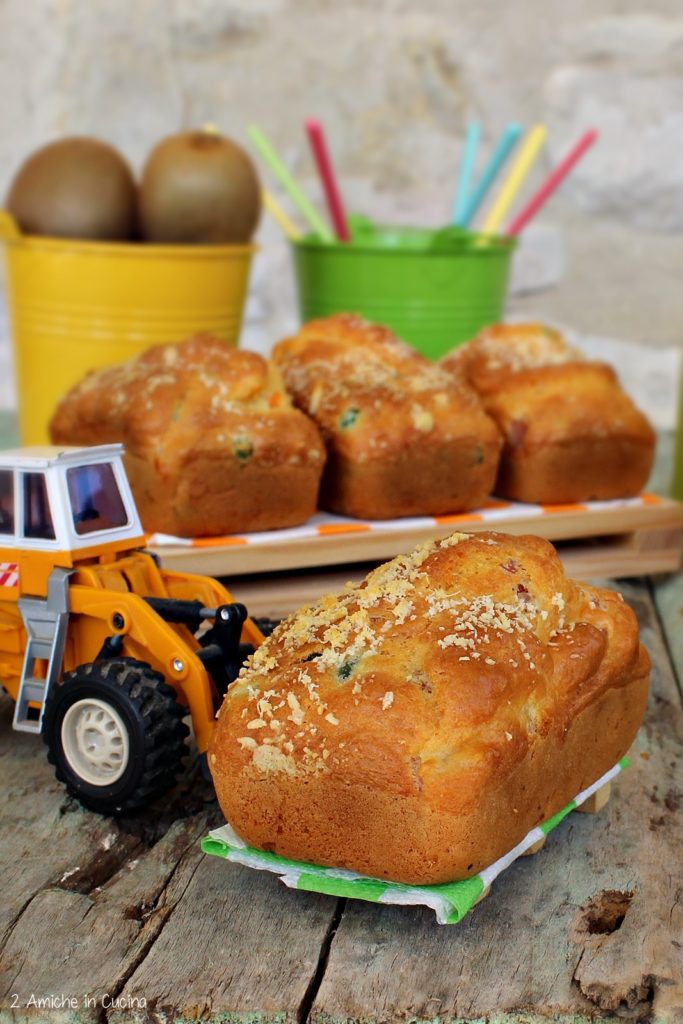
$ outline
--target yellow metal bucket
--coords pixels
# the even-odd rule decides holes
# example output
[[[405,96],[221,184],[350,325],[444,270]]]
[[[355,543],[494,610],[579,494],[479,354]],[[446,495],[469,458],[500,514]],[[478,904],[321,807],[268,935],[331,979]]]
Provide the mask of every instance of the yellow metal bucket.
[[[197,332],[209,332],[234,345],[238,340],[254,245],[154,245],[143,243],[90,242],[22,235],[9,213],[0,210],[0,238],[6,243],[8,292],[17,388],[20,436],[23,444],[42,444],[48,440],[48,425],[56,405],[66,392],[89,371],[123,361],[153,345],[179,341]]]

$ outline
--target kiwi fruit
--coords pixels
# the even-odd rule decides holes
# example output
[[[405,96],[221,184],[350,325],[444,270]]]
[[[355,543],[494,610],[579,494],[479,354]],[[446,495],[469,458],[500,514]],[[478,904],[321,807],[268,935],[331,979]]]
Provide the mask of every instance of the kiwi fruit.
[[[6,200],[6,208],[13,215],[23,232],[30,234],[93,240],[128,240],[134,236],[136,212],[136,187],[131,171],[123,157],[111,146],[97,139],[88,137],[68,137],[48,144],[32,153],[21,166],[12,181]]]
[[[201,244],[244,243],[250,240],[257,225],[261,207],[261,189],[257,173],[248,154],[233,141],[213,131],[204,130],[177,134],[164,138],[152,151],[145,165],[139,190],[139,225],[143,239],[152,242]]]

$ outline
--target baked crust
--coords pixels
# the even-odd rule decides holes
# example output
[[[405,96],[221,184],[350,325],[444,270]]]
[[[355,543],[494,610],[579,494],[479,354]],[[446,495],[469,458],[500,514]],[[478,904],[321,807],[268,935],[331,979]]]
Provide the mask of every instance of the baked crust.
[[[148,531],[185,536],[214,535],[288,527],[303,522],[315,512],[325,452],[315,424],[293,407],[276,368],[255,353],[232,348],[219,339],[203,334],[176,345],[157,346],[124,364],[90,374],[65,397],[55,412],[50,428],[54,443],[85,444],[124,442],[126,466],[143,524]]]
[[[321,506],[336,512],[369,519],[383,519],[411,515],[452,513],[480,506],[490,493],[495,477],[502,439],[471,388],[424,358],[385,328],[347,313],[307,323],[295,337],[279,343],[272,354],[282,371],[285,384],[296,405],[315,420],[325,440],[328,457],[321,486]]]
[[[470,383],[505,437],[495,491],[502,496],[528,502],[559,503],[633,496],[639,493],[648,481],[654,455],[655,435],[650,423],[623,391],[611,366],[584,360],[580,352],[567,344],[558,332],[539,324],[499,324],[485,330],[476,339],[443,359],[442,366]]]
[[[227,693],[209,749],[209,761],[223,813],[248,843],[283,856],[414,884],[432,884],[470,876],[497,859],[616,763],[630,746],[645,711],[650,660],[640,643],[635,615],[617,594],[568,581],[553,546],[539,538],[483,533],[455,535],[380,566],[362,583],[299,611],[272,634]]]

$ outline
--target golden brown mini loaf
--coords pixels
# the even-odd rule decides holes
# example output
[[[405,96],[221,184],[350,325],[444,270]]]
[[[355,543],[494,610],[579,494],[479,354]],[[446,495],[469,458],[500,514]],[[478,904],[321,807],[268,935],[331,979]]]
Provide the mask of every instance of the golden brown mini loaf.
[[[209,761],[221,807],[228,821],[249,844],[287,857],[409,883],[431,884],[471,876],[494,861],[613,766],[629,748],[645,711],[650,660],[640,641],[636,617],[618,594],[569,581],[553,548],[546,540],[492,533],[456,534],[378,567],[362,583],[305,608],[281,624],[256,653],[227,693],[209,749]]]
[[[177,345],[157,346],[121,365],[90,374],[63,399],[50,423],[53,442],[85,445],[119,441],[126,445],[126,467],[144,527],[149,531],[185,536],[215,535],[289,527],[305,521],[315,510],[325,451],[316,426],[292,405],[276,368],[257,354],[232,348],[219,339],[202,334]]]
[[[355,315],[343,314],[307,323],[295,337],[281,342],[272,353],[294,402],[318,424],[326,443],[328,458],[321,486],[321,508],[373,520],[411,515],[452,513],[479,506],[491,492],[501,443],[495,424],[486,416],[474,392],[395,337],[388,328],[367,322]]]
[[[560,503],[633,496],[640,492],[648,480],[654,455],[655,435],[651,425],[621,388],[616,375],[608,365],[584,360],[580,352],[568,345],[560,333],[540,324],[497,324],[483,331],[479,336],[442,360],[443,367],[466,379],[479,395],[487,411],[498,425],[505,438],[495,493],[523,502]]]

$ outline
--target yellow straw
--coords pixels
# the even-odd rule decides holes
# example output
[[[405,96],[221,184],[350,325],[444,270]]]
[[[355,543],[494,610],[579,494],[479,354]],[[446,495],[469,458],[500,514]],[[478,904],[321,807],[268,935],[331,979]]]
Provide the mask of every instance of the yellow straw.
[[[521,148],[518,156],[502,188],[479,233],[487,235],[495,234],[515,199],[545,140],[547,131],[544,125],[538,123],[529,132]]]
[[[285,235],[291,240],[294,241],[302,237],[302,233],[297,227],[274,196],[268,191],[264,189],[262,192],[262,197],[264,205],[267,210],[280,227]]]

